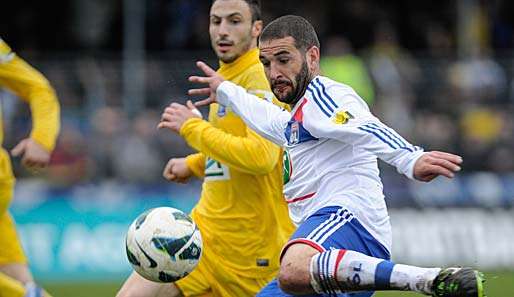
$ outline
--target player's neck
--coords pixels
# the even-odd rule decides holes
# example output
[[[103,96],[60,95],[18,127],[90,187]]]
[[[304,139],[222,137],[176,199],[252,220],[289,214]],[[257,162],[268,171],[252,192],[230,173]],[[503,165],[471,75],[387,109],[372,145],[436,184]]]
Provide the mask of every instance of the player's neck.
[[[231,62],[227,63],[220,61],[220,67],[218,72],[227,79],[229,80],[233,78],[243,71],[245,71],[249,67],[255,64],[260,63],[259,57],[259,53],[258,48],[254,47],[241,54],[238,58]]]

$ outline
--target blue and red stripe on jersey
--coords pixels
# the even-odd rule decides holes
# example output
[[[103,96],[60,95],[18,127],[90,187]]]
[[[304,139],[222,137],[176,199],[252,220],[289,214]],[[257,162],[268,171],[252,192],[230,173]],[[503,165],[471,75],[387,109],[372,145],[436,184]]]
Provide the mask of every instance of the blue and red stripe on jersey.
[[[287,140],[287,145],[293,145],[312,140],[319,140],[310,134],[309,131],[304,128],[303,123],[303,109],[304,105],[308,102],[307,98],[304,98],[288,123],[285,132],[285,136]]]

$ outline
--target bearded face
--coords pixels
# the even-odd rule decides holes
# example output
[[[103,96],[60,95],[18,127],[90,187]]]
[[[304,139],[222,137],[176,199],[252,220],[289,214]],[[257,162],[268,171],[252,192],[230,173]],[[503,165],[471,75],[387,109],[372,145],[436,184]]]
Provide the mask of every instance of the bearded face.
[[[314,75],[309,69],[307,62],[305,53],[296,48],[293,37],[286,37],[283,38],[267,40],[260,43],[260,58],[263,65],[272,90],[277,99],[282,102],[292,105],[299,101],[305,92],[308,84]]]

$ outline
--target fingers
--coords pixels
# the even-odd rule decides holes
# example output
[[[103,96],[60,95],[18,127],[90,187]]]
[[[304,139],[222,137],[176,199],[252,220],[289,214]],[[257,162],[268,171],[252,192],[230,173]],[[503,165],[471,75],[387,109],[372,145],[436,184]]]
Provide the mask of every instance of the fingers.
[[[201,88],[197,89],[189,89],[188,91],[188,95],[192,96],[203,95],[207,96],[210,95],[211,91],[210,88]]]
[[[24,167],[28,169],[33,173],[38,173],[38,170],[43,169],[45,168],[48,163],[47,161],[41,160],[36,158],[24,157],[21,162]]]
[[[187,79],[191,82],[196,83],[209,84],[211,80],[211,78],[209,77],[191,76]]]
[[[424,177],[432,175],[440,175],[444,176],[448,178],[452,178],[455,176],[453,172],[444,167],[436,165],[428,165],[424,175],[423,174]]]
[[[461,170],[461,167],[458,165],[452,162],[441,158],[442,159],[434,159],[432,160],[432,164],[437,165],[452,171],[455,172],[457,172]]]
[[[462,158],[460,156],[448,153],[435,151],[425,153],[416,161],[413,174],[416,179],[423,181],[430,181],[440,175],[450,178],[455,177],[455,173],[461,170]]]
[[[436,157],[447,160],[456,164],[460,164],[464,161],[463,160],[461,156],[449,153],[437,151],[432,151],[428,153],[435,157]]]
[[[177,178],[175,174],[172,172],[174,164],[174,159],[170,159],[166,165],[163,171],[163,177],[167,180],[169,181],[173,181]]]
[[[201,100],[194,103],[195,106],[198,107],[209,105],[216,102],[216,100],[212,98],[207,98],[202,100]]]
[[[164,122],[160,122],[157,127],[159,129],[163,129],[163,128],[172,130],[173,131],[178,131],[179,129],[179,128],[177,124],[173,122],[163,121]]]
[[[211,76],[215,75],[217,73],[212,68],[202,61],[197,61],[196,63],[197,67],[201,69],[206,75]]]
[[[25,150],[26,149],[27,139],[25,139],[19,142],[11,151],[11,155],[15,157],[17,157],[21,155]]]
[[[195,106],[190,99],[186,103],[187,106],[191,111],[192,112],[199,117],[202,118],[202,114],[200,112]]]
[[[171,106],[165,108],[161,116],[161,122],[166,122],[164,121],[173,122],[176,120],[176,116],[179,114],[182,109],[187,109],[186,107],[180,104],[176,103],[173,103],[169,105]]]

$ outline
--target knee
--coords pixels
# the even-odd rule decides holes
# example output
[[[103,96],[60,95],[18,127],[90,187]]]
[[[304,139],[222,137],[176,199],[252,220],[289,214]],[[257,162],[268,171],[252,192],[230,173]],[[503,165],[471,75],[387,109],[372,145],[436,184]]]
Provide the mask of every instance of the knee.
[[[296,243],[289,246],[285,252],[282,258],[280,269],[278,276],[278,281],[280,289],[285,292],[292,295],[302,295],[315,293],[310,284],[310,263],[313,255],[319,253],[319,251],[309,245],[303,244],[296,244]]]
[[[305,287],[305,281],[297,271],[291,265],[286,268],[281,268],[279,272],[277,280],[280,288],[285,293],[293,295],[302,293],[304,291],[300,289]]]
[[[310,276],[309,267],[307,259],[301,259],[301,256],[300,259],[296,258],[283,259],[278,276],[278,281],[280,289],[286,293],[293,295],[302,295],[314,292],[311,290],[310,280]]]

